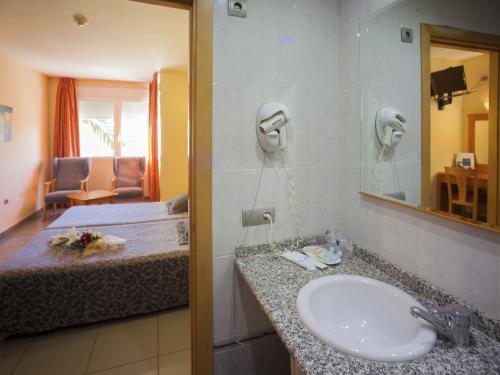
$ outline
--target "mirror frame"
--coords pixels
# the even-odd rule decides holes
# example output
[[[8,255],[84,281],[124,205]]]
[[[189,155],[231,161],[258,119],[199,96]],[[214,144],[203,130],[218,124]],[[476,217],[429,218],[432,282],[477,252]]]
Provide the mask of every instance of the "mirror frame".
[[[408,208],[440,217],[445,219],[481,229],[500,233],[500,185],[498,168],[500,164],[500,155],[499,104],[500,48],[500,35],[495,35],[463,30],[445,26],[439,26],[422,23],[420,29],[421,75],[421,148],[422,155],[421,162],[421,205],[413,206],[369,193],[359,192],[362,196],[390,203],[400,207]],[[440,43],[452,46],[488,50],[490,54],[490,68],[489,77],[490,81],[489,132],[489,147],[488,162],[489,166],[488,187],[488,218],[487,223],[481,223],[449,215],[434,209],[430,209],[430,189],[431,185],[430,162],[431,150],[430,146],[431,134],[430,130],[431,120],[430,50],[431,44]]]
[[[485,113],[479,113],[477,114],[470,114],[466,116],[468,117],[467,130],[468,137],[467,142],[467,153],[475,153],[475,149],[476,127],[476,122],[481,121],[488,121],[489,114]]]

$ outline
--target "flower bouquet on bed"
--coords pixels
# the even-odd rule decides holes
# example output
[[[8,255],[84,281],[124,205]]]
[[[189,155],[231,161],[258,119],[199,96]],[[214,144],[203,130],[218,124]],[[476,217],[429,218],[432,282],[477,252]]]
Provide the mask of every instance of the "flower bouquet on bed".
[[[82,251],[82,256],[85,257],[93,254],[97,252],[102,251],[114,246],[123,245],[126,241],[126,240],[113,235],[104,235],[99,232],[94,232],[87,230],[82,232],[78,230],[73,226],[66,234],[52,236],[48,244],[51,246]]]

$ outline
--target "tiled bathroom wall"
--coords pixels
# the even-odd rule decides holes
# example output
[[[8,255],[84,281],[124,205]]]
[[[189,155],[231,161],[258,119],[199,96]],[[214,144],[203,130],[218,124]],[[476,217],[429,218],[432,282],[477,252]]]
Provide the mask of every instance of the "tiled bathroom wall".
[[[287,182],[282,160],[277,155],[270,159],[266,157],[257,142],[255,128],[257,109],[269,100],[282,102],[289,107],[291,114],[288,154],[296,183],[297,195],[305,233],[317,233],[335,225],[339,214],[336,210],[339,153],[337,145],[341,114],[339,88],[338,2],[334,0],[248,0],[248,18],[228,17],[227,0],[214,0],[214,21],[213,148],[213,213],[214,323],[215,343],[220,344],[270,329],[254,298],[234,273],[234,249],[236,245],[267,241],[270,234],[268,225],[242,228],[242,209],[273,206],[277,210],[273,239],[283,239],[294,235],[295,227],[287,203]]]
[[[359,22],[391,2],[387,0],[248,0],[248,18],[228,17],[226,0],[214,0],[213,158],[213,214],[214,324],[215,344],[219,345],[271,329],[254,299],[234,271],[234,249],[236,245],[267,241],[269,237],[269,226],[242,228],[241,209],[272,206],[276,208],[274,239],[283,239],[294,234],[294,224],[288,212],[286,189],[286,176],[279,158],[265,158],[256,140],[255,121],[257,109],[267,101],[281,101],[289,107],[292,117],[288,152],[297,184],[298,200],[306,233],[319,233],[332,226],[339,227],[358,244],[374,251],[382,256],[480,308],[494,317],[500,318],[500,241],[498,235],[388,204],[360,197],[361,137],[360,131],[361,105],[359,55]],[[433,6],[431,14],[444,16],[441,21],[458,27],[489,32],[500,32],[495,16],[500,14],[499,2],[485,0],[473,1],[460,0],[424,1],[418,0],[418,4]],[[448,15],[446,6],[453,5],[454,14]]]
[[[363,198],[358,193],[360,186],[360,107],[361,103],[359,65],[359,22],[390,1],[377,4],[364,0],[340,0],[340,29],[339,33],[341,92],[341,116],[342,120],[338,142],[340,153],[338,176],[338,209],[342,217],[337,217],[340,227],[358,244],[374,251],[382,256],[464,300],[477,306],[493,317],[500,318],[500,237],[496,234],[476,229],[418,212]],[[500,12],[500,2],[484,0],[480,1],[452,0],[442,1],[421,0],[413,2],[420,11],[422,22],[448,25],[471,30],[500,34],[500,24],[497,19]]]
[[[376,195],[383,195],[404,192],[405,202],[417,206],[421,201],[420,183],[421,167],[421,131],[420,100],[421,96],[420,81],[420,46],[418,13],[408,0],[365,20],[359,29],[361,90],[361,145],[361,190]],[[374,128],[377,111],[386,106],[397,107],[406,118],[407,131],[399,143],[386,153],[380,162],[378,160],[381,149]],[[413,43],[402,43],[400,39],[400,30],[401,26],[414,29]]]

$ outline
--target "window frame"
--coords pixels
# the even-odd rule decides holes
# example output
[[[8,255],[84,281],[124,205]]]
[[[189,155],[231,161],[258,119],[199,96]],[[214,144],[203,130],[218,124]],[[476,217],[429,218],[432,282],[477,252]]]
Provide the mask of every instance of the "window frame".
[[[113,116],[114,128],[114,142],[113,157],[121,157],[121,131],[122,126],[121,122],[122,116],[122,104],[125,102],[147,102],[149,105],[149,93],[148,89],[107,87],[95,86],[83,86],[77,88],[77,93],[78,113],[80,113],[80,101],[113,102],[114,106]],[[96,158],[109,158],[109,156],[96,156],[90,155],[87,157]],[[78,120],[80,123],[80,114]],[[140,155],[146,157],[148,155]]]

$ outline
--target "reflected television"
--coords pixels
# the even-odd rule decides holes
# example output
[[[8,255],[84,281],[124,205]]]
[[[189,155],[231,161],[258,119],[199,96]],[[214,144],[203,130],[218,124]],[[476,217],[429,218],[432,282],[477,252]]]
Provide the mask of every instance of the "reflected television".
[[[439,110],[443,109],[444,105],[451,104],[453,94],[459,92],[467,91],[467,87],[464,66],[460,66],[452,67],[434,72],[431,73],[431,96],[437,99]]]
[[[450,95],[453,93],[467,90],[466,79],[465,75],[464,66],[460,66],[452,67],[446,69],[434,72],[431,73],[431,95],[434,96],[440,97],[446,94]]]

